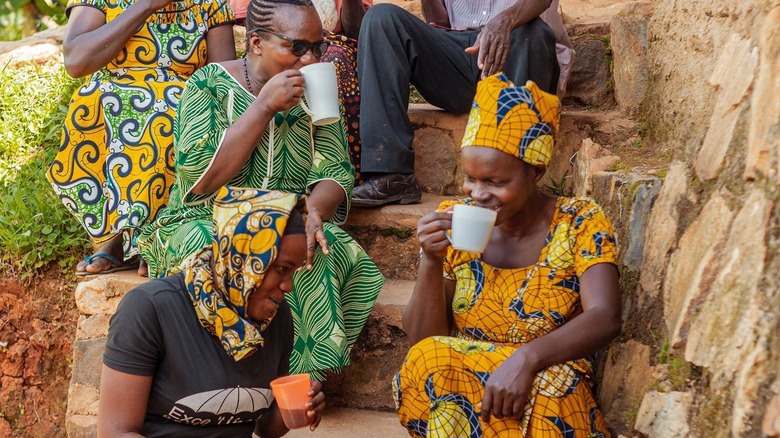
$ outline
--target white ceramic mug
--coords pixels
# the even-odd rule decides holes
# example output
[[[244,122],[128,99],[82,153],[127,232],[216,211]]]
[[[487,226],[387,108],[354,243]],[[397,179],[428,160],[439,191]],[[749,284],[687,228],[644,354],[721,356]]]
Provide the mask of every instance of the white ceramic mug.
[[[319,126],[330,124],[337,121],[341,118],[339,107],[338,87],[335,66],[329,62],[320,62],[307,65],[300,69],[305,82],[304,88],[304,92],[309,111],[314,125]]]
[[[489,240],[497,215],[496,211],[474,206],[462,204],[456,204],[453,209],[451,237],[448,234],[448,238],[452,244],[453,248],[464,251],[480,253],[484,252]]]

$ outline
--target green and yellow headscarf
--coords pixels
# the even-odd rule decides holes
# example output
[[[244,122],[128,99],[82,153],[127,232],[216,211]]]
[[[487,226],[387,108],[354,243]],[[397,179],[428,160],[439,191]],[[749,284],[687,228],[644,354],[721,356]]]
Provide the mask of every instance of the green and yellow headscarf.
[[[231,187],[223,187],[215,197],[213,218],[215,229],[213,246],[200,251],[187,260],[182,270],[185,276],[186,285],[200,323],[221,341],[223,347],[237,361],[252,353],[265,342],[260,334],[268,325],[272,319],[260,322],[252,321],[246,314],[246,307],[254,287],[260,284],[268,267],[276,260],[291,210],[301,201],[302,196],[283,192]]]
[[[555,141],[557,137],[560,112],[560,102],[557,96],[544,92],[533,82],[529,80],[523,87],[517,87],[501,72],[479,82],[461,147],[478,146],[494,148],[535,166],[547,166],[550,162]]]

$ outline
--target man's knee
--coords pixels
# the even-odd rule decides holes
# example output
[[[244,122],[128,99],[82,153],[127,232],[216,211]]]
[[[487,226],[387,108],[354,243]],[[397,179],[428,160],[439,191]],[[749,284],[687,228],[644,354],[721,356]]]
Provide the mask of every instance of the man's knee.
[[[510,35],[510,47],[513,46],[523,44],[528,42],[545,44],[554,48],[555,44],[555,35],[549,25],[540,18],[537,18],[519,27],[512,31]]]
[[[407,17],[411,13],[396,5],[388,3],[380,3],[382,4],[377,4],[368,9],[362,21],[361,28],[370,31],[373,29],[380,29],[387,25],[394,26],[400,25]]]

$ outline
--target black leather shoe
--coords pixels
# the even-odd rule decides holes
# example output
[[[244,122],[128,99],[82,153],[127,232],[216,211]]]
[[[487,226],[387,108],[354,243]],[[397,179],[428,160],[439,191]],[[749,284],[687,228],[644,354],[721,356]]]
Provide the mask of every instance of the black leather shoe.
[[[414,174],[405,174],[393,173],[374,177],[367,180],[361,185],[354,189],[352,197],[352,206],[361,207],[376,207],[391,203],[410,204],[420,202],[422,195]]]

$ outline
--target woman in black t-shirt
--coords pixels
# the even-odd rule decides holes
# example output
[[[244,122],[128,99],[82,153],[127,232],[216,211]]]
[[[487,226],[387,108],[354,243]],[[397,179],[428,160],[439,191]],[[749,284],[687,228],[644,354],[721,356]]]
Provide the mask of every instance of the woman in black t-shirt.
[[[306,258],[306,240],[301,207],[302,197],[296,194],[226,187],[220,190],[214,204],[215,239],[213,246],[197,253],[189,259],[183,272],[138,286],[124,298],[111,321],[101,377],[98,437],[133,436],[250,437],[253,433],[263,437],[279,437],[287,432],[268,383],[276,377],[288,374],[293,340],[292,316],[283,296],[292,290],[292,274]],[[307,415],[312,417],[311,430],[317,427],[325,403],[320,383],[314,381],[311,388]]]

